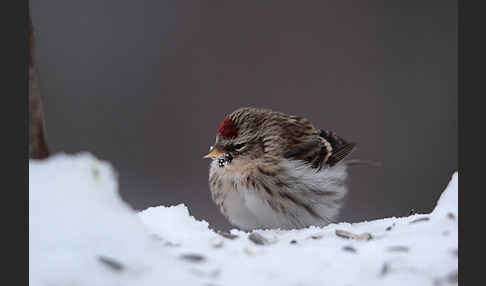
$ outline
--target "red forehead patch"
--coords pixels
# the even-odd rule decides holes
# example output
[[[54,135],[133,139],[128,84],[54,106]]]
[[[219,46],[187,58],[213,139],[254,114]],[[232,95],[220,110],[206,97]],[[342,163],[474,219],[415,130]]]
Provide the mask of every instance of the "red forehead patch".
[[[222,136],[227,139],[237,137],[238,133],[236,128],[231,120],[232,119],[226,118],[228,119],[225,119],[218,129],[218,135]]]

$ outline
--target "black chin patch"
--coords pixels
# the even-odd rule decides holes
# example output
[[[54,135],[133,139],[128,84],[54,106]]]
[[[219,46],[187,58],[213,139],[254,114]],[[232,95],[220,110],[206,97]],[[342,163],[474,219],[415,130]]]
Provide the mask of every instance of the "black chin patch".
[[[218,159],[218,163],[219,167],[225,167],[226,165],[227,164],[231,162],[233,158],[230,154],[225,154],[223,158]]]

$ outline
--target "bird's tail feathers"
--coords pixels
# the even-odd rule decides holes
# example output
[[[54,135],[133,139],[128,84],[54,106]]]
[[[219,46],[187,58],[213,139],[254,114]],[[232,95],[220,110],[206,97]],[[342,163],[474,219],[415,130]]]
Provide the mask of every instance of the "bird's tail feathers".
[[[352,159],[344,161],[343,160],[343,164],[345,164],[348,166],[363,166],[378,167],[382,167],[382,163],[378,161],[367,160],[357,159]]]

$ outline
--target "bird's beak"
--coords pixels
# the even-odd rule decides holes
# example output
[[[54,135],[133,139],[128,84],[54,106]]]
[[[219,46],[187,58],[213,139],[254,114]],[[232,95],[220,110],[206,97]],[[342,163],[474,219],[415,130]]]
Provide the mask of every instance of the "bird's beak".
[[[219,150],[220,149],[213,148],[210,153],[209,153],[202,158],[209,158],[213,159],[218,157],[219,155],[223,154],[223,151]]]

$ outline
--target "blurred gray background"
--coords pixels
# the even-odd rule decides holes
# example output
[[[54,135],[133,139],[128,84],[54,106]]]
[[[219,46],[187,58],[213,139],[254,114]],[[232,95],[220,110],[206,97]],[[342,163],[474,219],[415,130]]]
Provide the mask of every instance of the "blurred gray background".
[[[207,220],[213,228],[228,230],[230,226],[212,202],[207,182],[209,161],[201,159],[215,139],[216,130],[226,114],[241,106],[258,106],[306,117],[320,128],[331,130],[349,140],[358,142],[361,146],[351,157],[382,161],[383,168],[354,167],[350,175],[350,192],[340,220],[351,222],[391,216],[405,216],[412,207],[419,212],[429,212],[457,167],[457,1],[294,1],[184,1],[46,0],[31,2],[31,11],[36,39],[36,54],[46,118],[48,144],[53,152],[90,151],[101,159],[111,161],[119,173],[120,191],[123,198],[137,210],[159,205],[186,204],[194,217]]]

